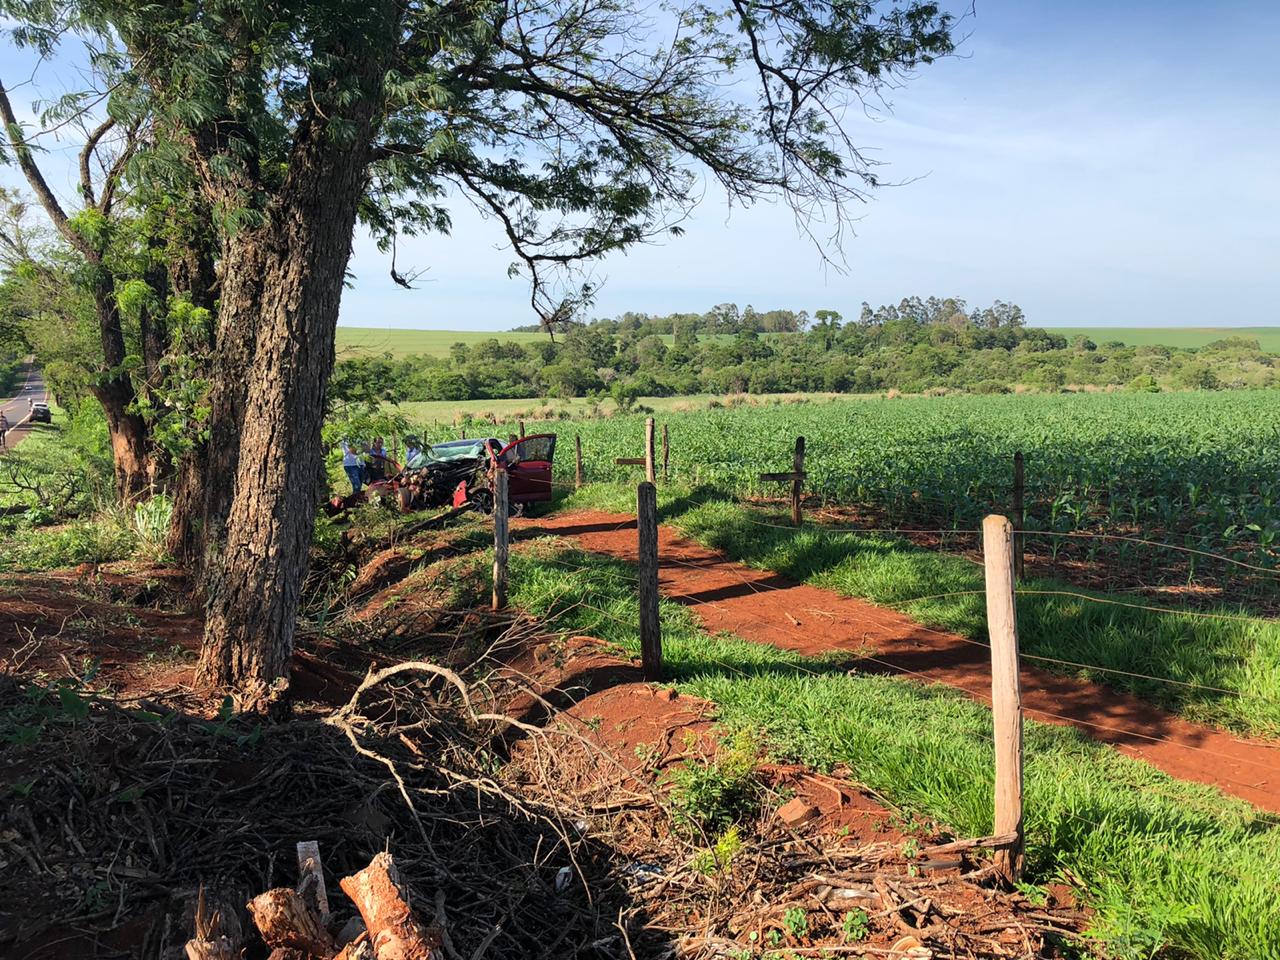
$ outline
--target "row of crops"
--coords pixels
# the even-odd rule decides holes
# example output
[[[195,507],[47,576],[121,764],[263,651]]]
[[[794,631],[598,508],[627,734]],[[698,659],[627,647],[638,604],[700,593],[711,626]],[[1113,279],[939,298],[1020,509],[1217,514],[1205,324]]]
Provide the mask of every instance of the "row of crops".
[[[1050,395],[878,399],[863,398],[771,405],[744,405],[662,416],[671,434],[671,479],[719,488],[741,496],[779,493],[778,484],[760,484],[759,471],[788,469],[795,436],[807,437],[808,493],[830,504],[869,506],[892,525],[928,523],[973,529],[991,509],[1009,509],[1014,452],[1025,453],[1028,530],[1113,532],[1209,548],[1275,566],[1280,545],[1280,393],[1263,391],[1213,393]],[[615,466],[614,458],[642,454],[643,415],[526,426],[581,437],[589,477],[597,481],[636,478],[636,468]],[[558,477],[572,479],[572,449],[564,444],[556,465]],[[505,437],[508,425],[490,428]]]

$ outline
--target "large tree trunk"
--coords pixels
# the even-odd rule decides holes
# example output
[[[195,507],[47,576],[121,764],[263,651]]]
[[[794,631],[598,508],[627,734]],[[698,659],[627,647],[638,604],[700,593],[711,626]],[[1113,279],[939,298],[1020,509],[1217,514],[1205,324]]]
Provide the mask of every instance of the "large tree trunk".
[[[287,679],[298,604],[313,528],[325,393],[333,365],[335,328],[357,206],[364,187],[365,150],[336,150],[329,143],[313,143],[295,154],[285,201],[271,211],[272,226],[261,235],[238,238],[232,244],[247,246],[233,259],[261,264],[252,275],[260,284],[231,283],[226,273],[220,317],[223,330],[257,329],[252,366],[238,372],[242,396],[230,384],[237,371],[225,369],[217,392],[208,478],[227,476],[233,455],[235,482],[219,557],[207,570],[207,624],[197,677],[201,683],[239,688],[244,706],[257,707],[269,702]],[[220,498],[229,492],[224,487],[208,498],[212,526]],[[238,448],[224,441],[238,428]]]
[[[232,447],[221,444],[229,424],[239,424],[234,487],[221,551],[207,569],[206,633],[197,672],[197,682],[237,689],[242,708],[269,709],[286,689],[297,611],[313,531],[325,396],[334,358],[334,335],[358,204],[366,187],[366,169],[385,72],[394,55],[402,8],[396,0],[380,0],[365,10],[366,28],[318,41],[328,65],[312,92],[312,108],[297,124],[285,181],[266,208],[263,227],[228,237],[225,254],[209,475],[216,477]],[[234,347],[222,337],[256,329],[251,366],[235,371]],[[229,409],[237,395],[229,380],[238,374],[246,388],[238,410]]]
[[[227,519],[234,496],[240,446],[248,403],[249,373],[253,368],[264,286],[267,280],[263,241],[257,235],[234,242],[223,264],[222,298],[214,338],[209,405],[209,437],[187,455],[179,473],[168,543],[172,555],[192,572],[197,592],[207,592],[207,579],[212,566],[224,552]]]

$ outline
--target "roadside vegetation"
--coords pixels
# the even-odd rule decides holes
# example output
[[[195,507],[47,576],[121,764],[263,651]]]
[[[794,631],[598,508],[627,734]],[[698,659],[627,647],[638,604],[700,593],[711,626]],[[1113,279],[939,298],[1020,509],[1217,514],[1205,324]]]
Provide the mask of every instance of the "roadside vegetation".
[[[61,568],[86,563],[103,563],[138,556],[153,560],[162,559],[172,504],[167,496],[159,496],[133,505],[120,505],[115,498],[106,429],[99,411],[89,404],[66,410],[54,404],[52,424],[33,424],[20,445],[0,458],[0,571],[30,571]]]
[[[1273,892],[1280,872],[1280,828],[1273,819],[1210,788],[1177,781],[1065,728],[1031,722],[1027,730],[1026,806],[1030,885],[1061,881],[1077,887],[1097,913],[1094,928],[1108,956],[1138,959],[1167,954],[1215,960],[1280,959],[1280,911]],[[906,810],[938,820],[966,837],[988,834],[993,816],[991,721],[988,708],[942,687],[851,672],[842,661],[815,659],[726,636],[707,636],[686,608],[665,600],[662,606],[664,664],[678,689],[713,701],[726,728],[762,732],[773,755],[824,768],[846,763],[858,780]],[[512,558],[513,602],[567,632],[594,634],[638,655],[632,574],[628,565],[579,551],[553,539],[524,544]],[[590,570],[591,576],[568,576],[573,571]]]

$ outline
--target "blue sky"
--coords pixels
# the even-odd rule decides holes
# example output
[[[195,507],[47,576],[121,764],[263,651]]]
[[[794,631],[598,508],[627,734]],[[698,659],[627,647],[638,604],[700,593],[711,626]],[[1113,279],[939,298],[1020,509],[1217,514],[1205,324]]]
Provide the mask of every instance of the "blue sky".
[[[958,295],[978,305],[999,298],[1022,304],[1031,323],[1043,325],[1280,325],[1280,60],[1272,46],[1280,31],[1280,3],[1080,2],[977,0],[959,56],[924,69],[892,98],[892,112],[853,124],[854,141],[887,165],[881,173],[903,184],[882,189],[857,214],[856,235],[845,239],[843,272],[825,265],[782,205],[730,210],[710,191],[680,238],[608,258],[595,271],[605,281],[592,315],[703,310],[717,302],[856,312],[863,299],[878,304],[910,295]],[[414,291],[392,284],[387,260],[367,237],[357,236],[340,322],[351,325],[497,330],[532,321],[524,281],[506,278],[511,257],[495,228],[458,203],[453,234],[401,241],[398,267],[426,270]]]

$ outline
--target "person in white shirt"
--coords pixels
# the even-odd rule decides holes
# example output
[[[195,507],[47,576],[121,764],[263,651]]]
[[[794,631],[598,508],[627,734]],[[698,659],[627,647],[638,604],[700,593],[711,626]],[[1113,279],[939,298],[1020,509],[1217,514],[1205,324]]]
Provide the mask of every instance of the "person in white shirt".
[[[351,484],[353,494],[361,492],[364,481],[364,466],[359,445],[354,445],[345,439],[339,442],[343,455],[343,464],[344,470]]]

